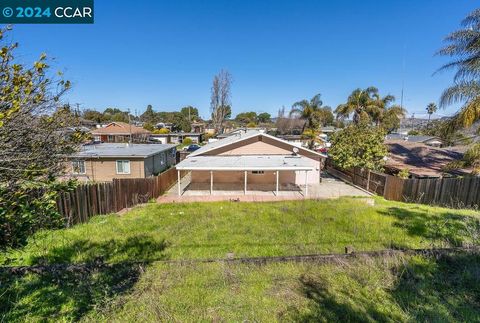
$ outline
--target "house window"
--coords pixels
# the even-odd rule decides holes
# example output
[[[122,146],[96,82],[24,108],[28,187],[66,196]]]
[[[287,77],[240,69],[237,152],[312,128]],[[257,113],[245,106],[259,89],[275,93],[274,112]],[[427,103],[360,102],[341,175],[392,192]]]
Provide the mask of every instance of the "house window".
[[[110,142],[114,142],[114,138],[115,139],[113,135],[108,135],[107,139],[108,137],[107,141]]]
[[[163,165],[165,164],[166,160],[166,155],[165,153],[161,153],[160,156],[160,164]]]
[[[252,171],[252,174],[257,175],[263,175],[264,173],[264,171]]]
[[[130,174],[130,161],[128,160],[117,160],[116,163],[116,173],[119,174]]]
[[[85,165],[85,161],[83,160],[74,160],[76,161],[72,161],[72,173],[75,174],[85,174],[86,172]]]

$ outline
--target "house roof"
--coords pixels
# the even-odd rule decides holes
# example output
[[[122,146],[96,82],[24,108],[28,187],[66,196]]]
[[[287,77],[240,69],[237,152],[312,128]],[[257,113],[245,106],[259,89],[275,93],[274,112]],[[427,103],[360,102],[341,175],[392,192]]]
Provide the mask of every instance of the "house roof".
[[[259,130],[255,130],[243,129],[243,131],[240,131],[235,134],[225,138],[208,144],[204,146],[190,154],[187,158],[195,156],[201,155],[209,151],[222,147],[258,136],[261,136],[272,139],[279,142],[290,145],[292,148],[296,148],[300,150],[326,158],[327,156],[317,152],[304,148],[296,146],[289,142],[273,136],[267,134]]]
[[[137,126],[122,122],[112,122],[102,128],[98,128],[91,131],[92,135],[99,135],[103,134],[108,135],[129,135],[130,133],[135,134],[150,134],[150,131]]]
[[[159,137],[176,136],[202,136],[203,134],[204,133],[192,132],[172,132],[174,133],[158,134],[153,134],[150,136],[155,137]]]
[[[254,131],[261,132],[265,130],[265,128],[261,128],[257,127],[253,128],[247,128],[243,127],[241,128],[237,128],[225,133],[217,135],[216,137],[220,139],[236,135],[240,132],[246,132],[244,131],[250,132]]]
[[[72,156],[76,158],[90,158],[113,157],[132,157],[145,158],[170,149],[175,147],[175,145],[169,144],[139,144],[105,143],[100,144],[84,145],[81,150]]]
[[[386,137],[387,140],[404,140],[410,142],[414,142],[423,143],[432,140],[440,140],[438,137],[434,136],[414,135],[405,135],[397,133],[391,133],[393,134],[388,134]]]
[[[175,166],[179,170],[307,170],[305,171],[313,170],[314,168],[306,157],[300,156],[268,155],[245,155],[241,156],[197,156],[186,158]]]
[[[454,151],[440,148],[436,148],[420,143],[410,142],[402,140],[391,140],[386,143],[389,153],[389,157],[386,163],[386,167],[399,170],[408,169],[410,173],[418,176],[433,177],[438,177],[445,173],[442,168],[452,161],[461,159],[464,154]],[[468,170],[460,170],[459,173],[468,173]]]

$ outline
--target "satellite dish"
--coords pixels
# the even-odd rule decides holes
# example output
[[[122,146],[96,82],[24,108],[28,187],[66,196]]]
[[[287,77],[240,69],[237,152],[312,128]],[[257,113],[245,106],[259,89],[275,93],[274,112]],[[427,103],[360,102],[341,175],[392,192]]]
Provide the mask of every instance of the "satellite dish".
[[[300,150],[296,147],[293,148],[293,153],[296,155],[299,151]]]

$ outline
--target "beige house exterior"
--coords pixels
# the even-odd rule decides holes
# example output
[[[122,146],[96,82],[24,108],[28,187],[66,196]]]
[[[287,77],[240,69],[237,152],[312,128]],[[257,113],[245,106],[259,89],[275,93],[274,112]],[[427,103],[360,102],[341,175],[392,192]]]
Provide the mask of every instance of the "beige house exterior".
[[[95,129],[91,131],[93,137],[95,142],[108,143],[122,143],[135,142],[133,143],[147,142],[151,133],[151,132],[145,129],[129,124],[122,122],[111,122],[104,127]]]
[[[268,135],[261,131],[245,130],[236,134],[209,144],[191,154],[176,166],[178,171],[191,171],[191,184],[210,184],[212,193],[214,183],[221,183],[242,186],[246,194],[247,184],[269,185],[277,192],[283,188],[298,186],[306,186],[320,182],[321,167],[326,156],[304,148],[298,147],[278,138]]]
[[[66,168],[66,178],[75,178],[80,181],[87,181],[104,182],[111,181],[116,178],[144,178],[154,176],[160,173],[175,164],[176,149],[174,145],[148,144],[111,144],[106,143],[84,146],[82,150],[73,156],[71,156]]]

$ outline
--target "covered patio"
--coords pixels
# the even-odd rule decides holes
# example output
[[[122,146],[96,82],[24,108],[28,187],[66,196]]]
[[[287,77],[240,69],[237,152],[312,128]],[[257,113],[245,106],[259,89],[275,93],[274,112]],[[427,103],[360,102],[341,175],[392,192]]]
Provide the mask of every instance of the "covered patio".
[[[306,158],[299,156],[248,156],[207,156],[187,158],[177,165],[178,180],[177,184],[178,196],[188,195],[188,196],[205,194],[214,195],[218,194],[222,195],[233,194],[253,195],[269,193],[275,196],[284,195],[299,195],[308,196],[309,173],[315,169]],[[188,181],[187,177],[182,180],[180,171],[190,171],[190,183],[183,185],[182,181]],[[298,183],[299,178],[303,180],[303,184]]]

